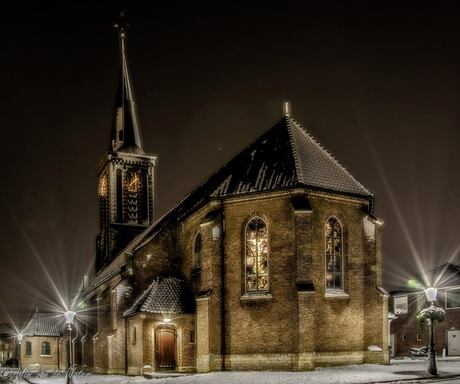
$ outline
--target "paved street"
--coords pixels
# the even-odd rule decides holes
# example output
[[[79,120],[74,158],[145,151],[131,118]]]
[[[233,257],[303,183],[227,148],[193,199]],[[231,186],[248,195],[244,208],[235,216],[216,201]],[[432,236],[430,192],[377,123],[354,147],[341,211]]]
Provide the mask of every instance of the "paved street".
[[[99,383],[122,384],[142,384],[146,383],[165,384],[309,384],[326,384],[341,383],[339,384],[396,382],[413,383],[430,383],[441,382],[445,384],[460,383],[460,360],[440,361],[438,365],[440,377],[436,379],[430,379],[426,372],[426,361],[414,361],[408,359],[401,361],[396,361],[388,366],[367,364],[363,365],[352,365],[340,367],[322,368],[309,372],[217,372],[205,374],[182,375],[171,377],[167,374],[161,374],[154,378],[148,379],[141,377],[131,377],[108,375],[92,375],[74,378],[75,384],[95,384]],[[40,378],[34,377],[29,381],[38,384],[59,384],[65,382],[64,378]],[[25,381],[18,381],[18,383],[25,383]]]

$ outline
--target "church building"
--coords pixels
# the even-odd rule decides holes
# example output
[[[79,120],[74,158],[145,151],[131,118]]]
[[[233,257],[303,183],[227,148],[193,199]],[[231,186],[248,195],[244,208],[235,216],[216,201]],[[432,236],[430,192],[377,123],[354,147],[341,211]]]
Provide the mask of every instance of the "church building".
[[[126,50],[127,33],[125,25],[119,24],[121,66],[109,149],[98,167],[100,219],[94,275],[85,281],[82,298],[91,316],[79,315],[81,337],[75,341],[81,368],[97,372],[135,375],[164,370],[183,372],[204,372],[224,370],[309,370],[319,366],[358,363],[388,363],[388,295],[382,288],[382,253],[381,240],[382,222],[374,216],[374,195],[292,117],[288,108],[273,127],[212,175],[161,217],[155,217],[155,171],[157,158],[144,152]]]

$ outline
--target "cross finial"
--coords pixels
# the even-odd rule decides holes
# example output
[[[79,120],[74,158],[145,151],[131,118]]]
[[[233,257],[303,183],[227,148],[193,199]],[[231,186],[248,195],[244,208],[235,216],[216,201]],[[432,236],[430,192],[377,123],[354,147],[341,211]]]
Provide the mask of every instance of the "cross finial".
[[[118,22],[114,23],[114,28],[119,31],[119,37],[122,39],[126,38],[127,30],[129,29],[130,25],[131,24],[127,22],[125,18],[125,14],[124,12],[120,12],[120,16]]]
[[[283,102],[283,110],[284,116],[285,116],[289,117],[291,113],[291,107],[290,102],[286,100],[286,101]]]

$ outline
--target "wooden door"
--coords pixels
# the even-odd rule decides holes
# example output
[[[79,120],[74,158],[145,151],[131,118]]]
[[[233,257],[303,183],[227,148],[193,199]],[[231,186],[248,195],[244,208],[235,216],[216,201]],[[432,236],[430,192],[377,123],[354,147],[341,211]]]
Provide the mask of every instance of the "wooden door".
[[[451,356],[456,356],[460,355],[460,330],[449,330],[448,333],[448,355]]]
[[[175,329],[172,327],[163,327],[155,330],[155,356],[156,368],[159,370],[174,370],[176,367],[176,344]]]

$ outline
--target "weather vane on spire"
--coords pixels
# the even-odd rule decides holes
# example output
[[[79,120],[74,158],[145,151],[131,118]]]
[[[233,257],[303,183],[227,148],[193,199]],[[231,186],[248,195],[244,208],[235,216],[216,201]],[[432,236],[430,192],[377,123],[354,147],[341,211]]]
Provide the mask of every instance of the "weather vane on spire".
[[[119,37],[122,38],[126,38],[127,30],[129,29],[130,25],[131,24],[127,22],[125,18],[125,14],[122,10],[122,12],[120,12],[120,16],[118,22],[114,23],[114,28],[119,31]]]

